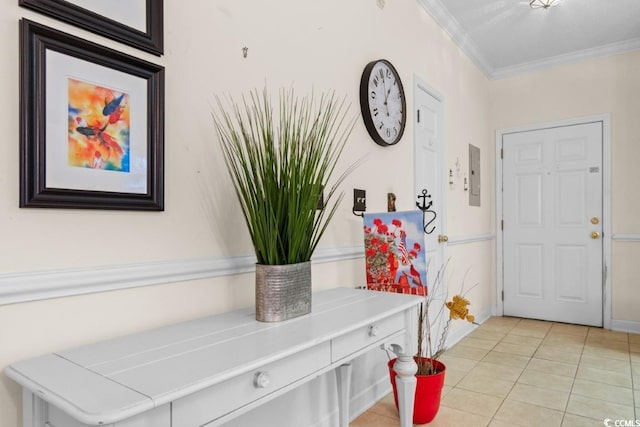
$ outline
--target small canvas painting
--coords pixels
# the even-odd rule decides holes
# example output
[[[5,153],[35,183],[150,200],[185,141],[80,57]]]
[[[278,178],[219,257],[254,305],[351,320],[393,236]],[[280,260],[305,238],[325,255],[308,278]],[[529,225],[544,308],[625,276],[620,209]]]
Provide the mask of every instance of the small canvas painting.
[[[426,295],[427,289],[427,271],[422,220],[422,211],[412,211],[380,213],[364,213],[364,239],[367,285],[368,289],[420,295]]]
[[[124,172],[129,172],[130,144],[129,140],[130,132],[129,94],[70,78],[68,82],[68,162],[69,166]]]

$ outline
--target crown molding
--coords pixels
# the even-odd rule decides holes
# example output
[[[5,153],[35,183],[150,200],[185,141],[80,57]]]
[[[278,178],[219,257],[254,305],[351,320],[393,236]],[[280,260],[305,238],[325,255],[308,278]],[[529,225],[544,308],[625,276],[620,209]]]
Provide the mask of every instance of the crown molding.
[[[640,38],[632,39],[570,53],[505,67],[496,68],[490,65],[472,39],[455,18],[442,3],[440,0],[418,0],[419,4],[425,9],[458,46],[490,80],[501,79],[560,65],[574,63],[590,59],[624,53],[640,49]]]
[[[493,68],[486,61],[469,35],[463,29],[456,19],[443,5],[440,0],[418,0],[418,2],[433,18],[440,26],[452,39],[459,47],[478,67],[486,76],[490,77],[493,72]]]
[[[640,37],[622,42],[614,43],[597,47],[542,59],[537,61],[533,61],[512,66],[494,69],[490,77],[492,79],[497,79],[509,77],[560,65],[576,63],[586,60],[625,53],[640,49]]]

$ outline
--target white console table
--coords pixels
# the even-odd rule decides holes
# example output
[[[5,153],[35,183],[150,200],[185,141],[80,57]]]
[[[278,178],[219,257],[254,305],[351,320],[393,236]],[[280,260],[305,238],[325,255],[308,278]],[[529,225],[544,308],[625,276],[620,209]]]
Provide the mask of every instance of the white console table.
[[[118,427],[180,427],[217,426],[330,370],[336,370],[341,427],[348,427],[349,409],[350,360],[389,340],[404,341],[408,330],[414,330],[416,308],[422,297],[352,289],[339,288],[313,294],[312,314],[279,323],[255,322],[253,309],[245,309],[143,332],[15,363],[5,370],[8,376],[23,386],[23,427],[83,427],[91,425]],[[411,413],[400,415],[404,425],[410,425]]]

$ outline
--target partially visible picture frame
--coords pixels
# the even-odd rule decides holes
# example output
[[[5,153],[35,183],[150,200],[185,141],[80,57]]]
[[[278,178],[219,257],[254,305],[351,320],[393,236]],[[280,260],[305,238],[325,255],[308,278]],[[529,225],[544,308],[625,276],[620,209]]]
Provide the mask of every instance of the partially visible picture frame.
[[[28,8],[103,36],[159,56],[163,54],[163,0],[129,0],[107,1],[81,0],[19,0],[19,5]]]
[[[108,209],[162,211],[164,207],[164,67],[96,44],[23,18],[20,22],[20,207]]]

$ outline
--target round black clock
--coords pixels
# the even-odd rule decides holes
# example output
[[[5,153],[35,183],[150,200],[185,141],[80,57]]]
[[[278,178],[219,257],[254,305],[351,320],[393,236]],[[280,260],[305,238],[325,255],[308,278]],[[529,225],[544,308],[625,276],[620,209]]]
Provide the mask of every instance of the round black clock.
[[[366,128],[373,140],[381,146],[387,146],[395,144],[400,140],[403,134],[406,122],[406,103],[404,91],[400,78],[396,70],[388,60],[380,59],[367,64],[362,75],[360,85],[360,106]]]

